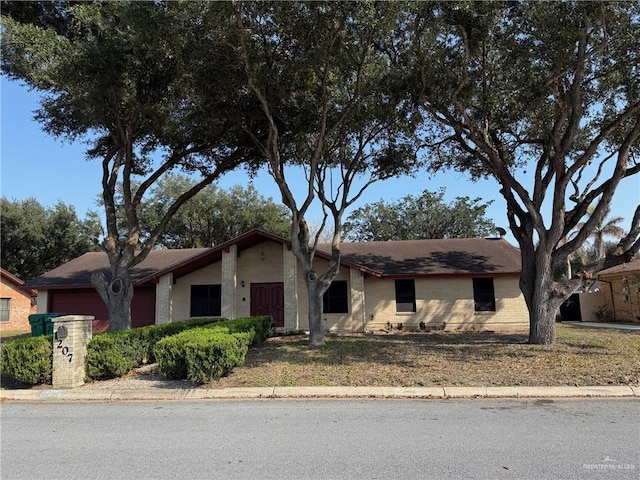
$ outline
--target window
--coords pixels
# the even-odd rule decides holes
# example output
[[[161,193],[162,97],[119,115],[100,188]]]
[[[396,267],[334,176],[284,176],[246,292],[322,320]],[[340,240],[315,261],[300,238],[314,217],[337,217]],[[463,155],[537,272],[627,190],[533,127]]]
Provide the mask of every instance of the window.
[[[395,280],[396,306],[396,313],[412,312],[416,312],[415,283],[413,279],[409,280]]]
[[[10,320],[10,309],[11,299],[9,298],[1,298],[0,301],[0,322],[9,322]]]
[[[347,281],[333,281],[328,289],[325,293],[323,299],[323,313],[348,313],[348,298]]]
[[[478,312],[496,311],[496,306],[495,299],[493,278],[473,278],[474,306],[474,310]]]
[[[192,317],[205,316],[221,316],[221,285],[191,285],[191,299],[190,316]]]

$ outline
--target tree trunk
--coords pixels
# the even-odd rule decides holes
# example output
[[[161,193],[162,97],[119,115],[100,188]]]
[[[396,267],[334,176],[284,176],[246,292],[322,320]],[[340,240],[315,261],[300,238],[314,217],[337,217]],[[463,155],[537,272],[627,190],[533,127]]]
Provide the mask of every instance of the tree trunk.
[[[322,288],[322,284],[318,280],[315,272],[306,273],[306,279],[308,295],[308,304],[309,326],[310,331],[309,340],[310,346],[320,346],[325,344],[324,337],[324,329],[322,320],[323,300],[323,296],[324,292]]]
[[[534,302],[533,308],[529,308],[530,326],[528,344],[550,345],[555,343],[556,338],[555,323],[558,307],[554,307],[550,301],[544,301],[541,299]]]
[[[101,273],[92,275],[92,283],[106,305],[109,318],[111,331],[123,330],[131,328],[131,305],[133,297],[133,286],[127,271],[112,276],[112,279],[107,279],[105,275]]]
[[[564,298],[556,293],[556,287],[552,275],[552,267],[550,259],[536,251],[537,262],[528,262],[523,257],[523,266],[521,274],[520,286],[528,309],[530,329],[528,343],[542,345],[549,345],[555,343],[556,337],[555,324],[557,312]]]

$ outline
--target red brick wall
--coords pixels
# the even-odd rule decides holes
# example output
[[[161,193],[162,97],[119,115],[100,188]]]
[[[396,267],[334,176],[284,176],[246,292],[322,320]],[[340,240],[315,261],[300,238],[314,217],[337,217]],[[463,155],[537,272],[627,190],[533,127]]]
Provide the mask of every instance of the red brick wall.
[[[7,281],[3,278],[0,284],[0,298],[11,298],[11,308],[9,322],[0,322],[0,331],[26,331],[30,330],[30,325],[28,321],[28,316],[36,312],[36,306],[31,306],[31,297],[23,291],[14,286],[13,283]]]

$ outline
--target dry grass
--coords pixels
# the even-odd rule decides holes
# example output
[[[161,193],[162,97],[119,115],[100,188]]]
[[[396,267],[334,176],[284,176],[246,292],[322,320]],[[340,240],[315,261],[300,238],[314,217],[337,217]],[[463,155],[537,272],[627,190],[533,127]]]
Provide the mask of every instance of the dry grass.
[[[526,336],[490,333],[424,333],[389,335],[329,336],[324,347],[310,348],[305,337],[276,337],[250,349],[245,366],[234,370],[231,375],[213,384],[213,388],[259,386],[514,386],[613,385],[640,384],[640,332],[595,329],[558,325],[557,344],[550,346],[527,345]]]

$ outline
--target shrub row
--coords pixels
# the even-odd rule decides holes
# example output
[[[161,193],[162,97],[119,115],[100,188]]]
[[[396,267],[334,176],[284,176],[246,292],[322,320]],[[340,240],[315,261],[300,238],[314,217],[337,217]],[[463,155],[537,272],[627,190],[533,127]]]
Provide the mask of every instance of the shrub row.
[[[0,371],[5,375],[19,382],[30,385],[46,383],[51,383],[52,375],[52,335],[18,339],[3,343],[0,349]]]
[[[196,318],[183,321],[158,325],[154,325],[116,332],[107,332],[93,336],[88,345],[86,375],[89,380],[103,380],[122,376],[134,368],[143,364],[155,362],[154,347],[159,340],[187,330],[208,325],[214,325],[225,320],[217,318]]]
[[[271,316],[265,316],[228,321],[223,319],[205,318],[190,319],[178,322],[144,327],[118,332],[107,332],[93,336],[88,345],[86,371],[88,380],[97,380],[115,378],[124,375],[132,369],[145,363],[155,363],[156,359],[154,347],[161,339],[173,336],[185,331],[202,327],[226,335],[238,333],[251,333],[249,341],[263,342],[271,332]],[[3,343],[0,348],[0,372],[19,382],[32,385],[52,382],[52,335],[29,338],[17,339]],[[225,359],[222,361],[223,369],[229,362]],[[194,378],[201,378],[194,374],[190,374]],[[246,337],[239,336],[235,338],[242,339]],[[242,356],[243,363],[246,352]]]
[[[159,372],[167,378],[176,379],[186,379],[196,383],[203,383],[210,382],[230,373],[233,368],[244,364],[249,344],[263,342],[269,335],[272,325],[272,320],[270,316],[231,320],[194,329],[163,339],[156,344],[155,351]]]
[[[208,325],[208,328],[223,328],[227,329],[229,333],[237,333],[253,331],[255,335],[252,344],[264,342],[272,333],[273,325],[273,321],[271,316],[260,316],[256,317],[241,318]]]

